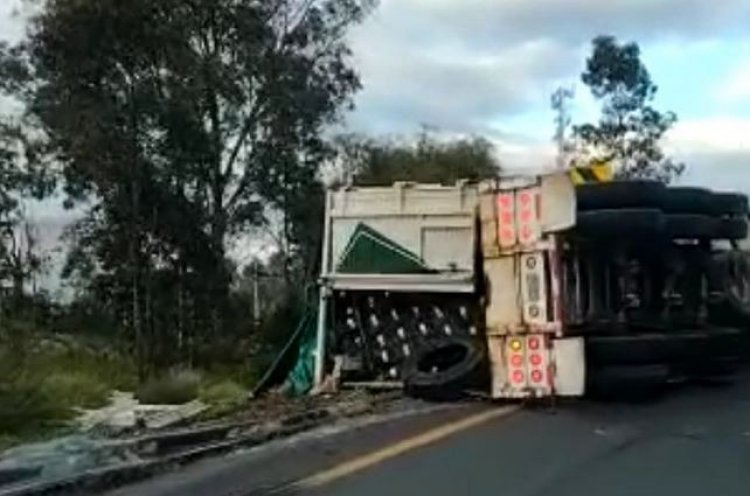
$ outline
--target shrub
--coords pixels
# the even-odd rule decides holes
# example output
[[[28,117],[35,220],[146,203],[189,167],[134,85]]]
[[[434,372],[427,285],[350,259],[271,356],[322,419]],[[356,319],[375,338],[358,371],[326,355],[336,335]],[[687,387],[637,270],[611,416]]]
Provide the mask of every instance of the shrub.
[[[224,380],[206,386],[200,390],[199,398],[204,402],[212,406],[231,407],[239,405],[245,401],[247,397],[247,391],[239,384],[231,380]]]
[[[56,372],[43,379],[41,383],[41,393],[48,397],[55,404],[92,409],[103,407],[108,403],[110,392],[108,385],[101,381],[94,375],[79,371],[70,371],[68,372]]]
[[[152,379],[144,383],[138,390],[136,396],[141,403],[148,404],[161,404],[174,405],[186,403],[196,398],[198,393],[200,378],[195,372],[189,371],[179,371],[169,373],[162,377]]]

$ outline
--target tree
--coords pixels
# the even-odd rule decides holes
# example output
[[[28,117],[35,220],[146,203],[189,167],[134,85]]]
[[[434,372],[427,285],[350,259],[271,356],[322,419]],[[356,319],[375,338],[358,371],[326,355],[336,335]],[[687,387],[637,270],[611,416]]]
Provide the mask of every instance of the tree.
[[[45,145],[43,139],[31,132],[28,120],[15,112],[0,116],[0,292],[5,285],[12,287],[12,303],[16,306],[20,305],[29,282],[35,291],[35,277],[42,272],[45,259],[38,250],[38,233],[26,217],[23,203],[28,199],[41,200],[52,192],[55,186],[54,175],[44,167]],[[7,98],[21,90],[28,77],[25,66],[17,60],[18,48],[9,47],[6,43],[0,42],[0,97]],[[5,307],[0,300],[0,313]]]
[[[586,68],[581,77],[595,98],[601,102],[602,113],[598,124],[582,124],[574,127],[574,132],[588,151],[593,151],[597,159],[611,160],[619,165],[618,175],[625,178],[639,177],[656,179],[667,182],[682,173],[684,166],[665,156],[659,141],[677,120],[673,112],[661,112],[650,106],[658,90],[640,57],[640,48],[635,42],[621,44],[613,36],[598,36],[592,42],[593,52],[586,62]]]
[[[337,139],[344,178],[338,180],[345,182],[350,180],[355,184],[364,186],[379,185],[390,185],[396,181],[411,181],[429,183],[452,184],[461,179],[477,180],[496,176],[500,169],[491,143],[484,138],[474,137],[442,141],[423,129],[415,138],[391,140],[387,139],[369,139],[354,135],[342,135]]]
[[[135,0],[41,0],[41,9],[13,59],[29,76],[16,93],[49,140],[63,169],[66,190],[71,201],[86,199],[93,204],[86,218],[70,231],[77,243],[67,273],[83,274],[90,269],[91,287],[104,292],[136,340],[136,354],[146,354],[145,341],[161,334],[176,321],[179,326],[191,319],[193,332],[221,332],[233,273],[225,249],[231,239],[277,214],[283,219],[285,238],[294,244],[294,209],[302,209],[309,191],[318,190],[317,167],[330,154],[321,131],[351,105],[351,94],[359,88],[358,76],[350,66],[345,36],[349,27],[361,19],[372,5],[369,0]]]

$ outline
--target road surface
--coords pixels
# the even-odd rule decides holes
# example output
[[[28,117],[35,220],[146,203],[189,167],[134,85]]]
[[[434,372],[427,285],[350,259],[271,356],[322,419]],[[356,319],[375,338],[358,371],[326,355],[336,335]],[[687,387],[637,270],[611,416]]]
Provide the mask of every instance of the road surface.
[[[189,466],[178,472],[112,492],[110,496],[240,496],[244,495],[415,496],[501,495],[506,496],[656,495],[747,496],[750,492],[750,375],[745,374],[732,386],[684,386],[658,400],[646,403],[601,403],[582,401],[561,405],[554,411],[547,408],[518,409],[472,404],[401,417],[335,432],[309,434],[302,438]]]

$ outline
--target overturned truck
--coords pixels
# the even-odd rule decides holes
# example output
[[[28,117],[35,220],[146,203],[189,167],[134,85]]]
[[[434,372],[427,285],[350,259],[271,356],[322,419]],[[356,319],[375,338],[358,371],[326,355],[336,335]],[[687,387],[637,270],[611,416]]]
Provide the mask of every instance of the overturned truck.
[[[389,381],[403,384],[412,394],[446,397],[470,388],[483,388],[493,398],[580,396],[591,390],[616,390],[622,387],[648,388],[687,378],[730,375],[742,359],[746,346],[741,324],[750,321],[750,263],[738,245],[747,235],[748,199],[742,194],[712,192],[701,188],[669,187],[650,181],[615,181],[575,186],[566,172],[525,176],[506,176],[478,183],[460,182],[451,186],[399,182],[390,187],[349,187],[329,191],[327,196],[316,356],[316,381],[333,371],[345,381]]]

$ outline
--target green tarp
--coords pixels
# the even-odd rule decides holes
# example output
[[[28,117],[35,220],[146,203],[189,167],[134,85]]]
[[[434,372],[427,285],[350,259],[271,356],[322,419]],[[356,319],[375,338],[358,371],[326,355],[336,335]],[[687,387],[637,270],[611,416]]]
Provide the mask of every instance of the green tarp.
[[[308,308],[301,319],[286,345],[253,390],[253,396],[258,396],[273,387],[282,384],[282,391],[293,396],[305,395],[314,385],[314,355],[316,340],[317,312],[313,309]]]
[[[431,272],[423,263],[420,257],[384,236],[367,225],[360,223],[355,229],[337,265],[337,272],[343,273],[366,274],[370,273],[379,274],[402,274]]]

